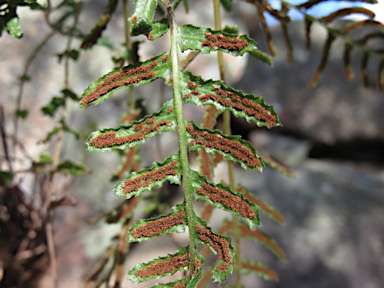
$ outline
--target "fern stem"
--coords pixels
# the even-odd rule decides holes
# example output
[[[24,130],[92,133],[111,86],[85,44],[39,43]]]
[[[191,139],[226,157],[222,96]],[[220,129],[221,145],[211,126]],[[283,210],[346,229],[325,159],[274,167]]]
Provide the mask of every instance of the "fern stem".
[[[235,285],[236,288],[241,288],[241,254],[240,237],[239,224],[236,216],[233,216],[233,221],[235,245],[236,256],[235,263],[236,284]],[[222,30],[221,23],[220,4],[220,0],[213,0],[214,6],[214,12],[215,30]],[[231,135],[231,124],[230,111],[226,110],[223,114],[224,126],[224,133],[227,135]],[[218,51],[218,63],[220,74],[220,78],[226,83],[225,69],[223,56],[223,52]],[[236,188],[235,187],[235,183],[233,169],[233,164],[231,160],[227,160],[228,172],[229,184],[232,189]]]
[[[189,279],[191,278],[194,271],[196,250],[196,246],[195,241],[196,237],[195,220],[195,214],[193,209],[192,196],[193,192],[192,183],[190,175],[190,169],[187,151],[187,144],[188,146],[186,131],[186,124],[183,113],[181,94],[181,73],[179,65],[177,38],[177,25],[174,16],[172,6],[168,4],[167,9],[170,23],[171,41],[171,57],[172,65],[173,87],[173,100],[178,129],[179,153],[183,178],[183,186],[185,194],[185,212],[187,217],[189,232]]]

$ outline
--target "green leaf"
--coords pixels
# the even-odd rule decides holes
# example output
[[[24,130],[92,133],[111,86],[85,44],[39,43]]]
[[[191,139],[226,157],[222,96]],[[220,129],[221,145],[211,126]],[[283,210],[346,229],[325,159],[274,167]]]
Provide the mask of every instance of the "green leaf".
[[[14,37],[16,38],[20,38],[23,36],[23,32],[21,29],[19,22],[19,18],[15,17],[13,18],[7,22],[5,29],[6,31]]]
[[[242,264],[241,262],[242,269],[241,267],[241,272],[243,275],[247,275],[251,273],[255,273],[262,277],[265,280],[269,280],[278,281],[279,279],[277,273],[269,268],[269,267],[259,262],[254,261],[247,259],[243,259]]]
[[[148,40],[153,40],[159,38],[167,32],[169,28],[169,22],[167,18],[163,18],[163,19],[152,22],[154,17],[155,12],[157,7],[157,0],[136,0],[134,8],[130,18],[128,19],[131,25],[131,29],[130,32],[132,36],[134,36],[142,34],[147,35]]]
[[[71,174],[72,175],[77,176],[84,175],[87,170],[86,166],[85,166],[82,164],[75,163],[71,161],[67,160],[58,165],[57,169],[58,171],[67,172]]]
[[[59,58],[58,60],[60,63],[63,57],[67,57],[72,59],[76,61],[78,59],[80,52],[77,50],[73,49],[71,50],[67,50],[62,53],[57,54],[58,58]]]
[[[38,143],[43,144],[44,144],[50,141],[51,137],[58,133],[60,129],[59,127],[54,127],[47,135],[45,139],[38,142]]]
[[[152,168],[142,170],[138,172],[133,173],[124,181],[117,183],[115,189],[116,195],[120,197],[124,197],[128,199],[134,195],[138,196],[145,191],[150,191],[157,186],[161,186],[167,179],[172,183],[177,184],[181,184],[181,168],[179,165],[180,161],[178,155],[173,155],[168,157],[163,163],[155,162]]]
[[[152,23],[152,29],[150,33],[148,34],[147,35],[147,39],[150,40],[154,40],[161,37],[162,36],[169,30],[169,21],[167,17],[164,17],[163,19],[157,20]]]
[[[267,54],[259,50],[255,50],[250,52],[249,52],[252,56],[265,63],[273,67],[273,61],[271,57]]]
[[[51,100],[50,104],[41,108],[43,114],[47,115],[51,117],[54,117],[54,115],[58,108],[64,105],[65,102],[63,98],[61,97],[53,97]]]
[[[258,207],[243,196],[242,193],[235,192],[229,187],[222,184],[215,184],[207,180],[205,176],[201,176],[198,172],[192,171],[191,175],[193,180],[192,185],[195,189],[195,193],[194,193],[196,200],[205,200],[209,202],[212,206],[216,207],[231,213],[235,216],[242,216],[245,221],[247,222],[251,229],[255,229],[258,226],[260,226],[260,220],[258,212]]]
[[[220,0],[221,3],[224,9],[228,12],[232,11],[233,1],[234,0]]]
[[[80,105],[81,108],[85,108],[92,104],[98,104],[109,98],[110,95],[116,91],[124,87],[137,86],[151,82],[159,78],[166,80],[169,78],[171,71],[171,61],[168,61],[169,56],[169,52],[165,52],[144,62],[140,62],[136,64],[126,66],[109,73],[100,78],[92,84],[84,91]]]
[[[78,137],[80,137],[78,132],[70,128],[66,123],[64,119],[61,119],[60,122],[62,124],[62,128],[64,131],[74,135],[77,140],[80,138]]]
[[[44,153],[39,156],[39,164],[52,164],[53,160],[51,155],[48,153]]]
[[[194,50],[198,50],[205,54],[209,53],[212,51],[222,51],[230,54],[234,56],[241,56],[247,52],[253,51],[257,49],[255,41],[246,35],[239,36],[232,34],[226,33],[222,31],[208,28],[197,27],[192,25],[185,25],[179,28],[179,35],[178,39],[180,48],[182,52],[189,49]]]
[[[214,254],[218,255],[219,259],[218,263],[212,272],[213,279],[221,284],[233,271],[233,264],[235,254],[234,250],[231,244],[231,238],[218,234],[214,233],[211,228],[207,226],[205,221],[202,221],[199,217],[194,216],[198,223],[196,226],[197,240],[199,244],[208,245]]]
[[[139,121],[134,121],[128,126],[122,126],[116,129],[107,129],[93,132],[86,143],[88,151],[111,151],[117,149],[125,149],[129,147],[133,147],[141,143],[144,143],[148,138],[164,132],[176,130],[176,119],[171,105],[173,101],[167,101],[161,111],[147,116]]]
[[[188,246],[180,249],[174,254],[169,254],[165,257],[160,257],[147,263],[141,263],[136,265],[128,274],[129,279],[134,283],[140,283],[152,279],[156,279],[175,274],[178,271],[188,271],[189,267],[189,255],[188,251],[189,247]],[[200,264],[198,269],[201,270],[202,263],[204,262],[204,258],[201,255],[197,254],[197,260]],[[164,286],[167,287],[174,287],[174,284],[180,283],[180,281],[176,281],[177,283],[168,283],[172,286]],[[201,271],[197,271],[196,275],[197,274],[201,274]]]
[[[239,30],[237,26],[230,26],[226,25],[223,30],[224,33],[233,34],[237,36],[239,34]],[[228,0],[230,1],[231,1],[233,0]],[[223,0],[226,1],[227,1],[227,0]]]
[[[30,9],[38,9],[45,8],[46,6],[46,2],[45,2],[41,0],[24,0],[24,3],[30,4],[28,5],[32,8]]]
[[[15,114],[19,117],[23,119],[26,119],[28,115],[29,111],[27,110],[17,110]]]
[[[171,232],[181,233],[185,232],[186,223],[186,219],[184,209],[184,204],[179,204],[171,208],[172,212],[166,215],[161,215],[157,217],[149,219],[142,219],[138,222],[133,225],[128,235],[128,240],[131,242],[142,242],[155,237],[158,237]]]
[[[189,1],[187,0],[182,1],[184,2],[184,4],[187,14],[189,11]]]
[[[263,98],[255,96],[251,94],[245,94],[241,91],[225,86],[221,80],[204,80],[199,76],[194,75],[189,72],[182,73],[182,93],[184,102],[189,103],[193,103],[198,106],[213,105],[217,109],[221,111],[230,110],[236,117],[244,117],[248,122],[252,121],[256,123],[259,127],[263,126],[272,127],[281,125],[276,112],[274,111],[273,106],[265,104]]]
[[[8,171],[0,171],[0,178],[1,184],[8,184],[12,181],[13,175],[13,174]]]
[[[112,17],[115,12],[118,2],[118,0],[109,0],[105,10],[103,14],[99,20],[96,25],[91,31],[85,38],[82,43],[81,46],[82,49],[90,48],[96,43],[98,43],[98,39],[100,38],[102,33],[106,28],[109,21]]]
[[[22,77],[21,75],[19,79],[22,81],[27,82],[29,82],[31,79],[32,78],[28,75],[22,75]]]
[[[61,91],[65,97],[69,97],[71,99],[76,101],[80,99],[79,98],[72,90],[68,89],[65,89],[61,90]]]
[[[210,153],[218,153],[222,155],[227,159],[235,162],[239,162],[244,169],[249,170],[257,170],[261,171],[264,166],[265,166],[262,160],[257,154],[255,149],[250,142],[244,140],[239,136],[229,136],[224,134],[219,130],[200,129],[190,120],[187,125],[187,134],[190,147],[191,150],[195,150],[198,148],[203,148]]]

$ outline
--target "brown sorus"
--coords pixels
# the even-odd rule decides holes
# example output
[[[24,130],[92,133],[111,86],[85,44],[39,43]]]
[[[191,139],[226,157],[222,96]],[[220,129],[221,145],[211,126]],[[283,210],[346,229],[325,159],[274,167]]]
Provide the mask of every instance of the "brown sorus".
[[[161,120],[156,125],[152,125],[142,122],[137,125],[132,129],[138,133],[127,136],[120,137],[116,137],[116,131],[111,131],[107,133],[98,135],[94,140],[90,141],[89,144],[98,148],[102,148],[136,142],[144,139],[147,134],[154,131],[158,131],[164,125],[168,126],[172,126],[172,122],[168,120]],[[151,118],[146,120],[150,123],[154,123],[156,121]]]
[[[137,239],[141,237],[149,237],[160,234],[161,232],[166,230],[176,225],[184,224],[185,223],[184,216],[184,211],[181,211],[177,213],[166,217],[162,217],[158,219],[148,222],[148,223],[133,230],[131,234]]]
[[[217,202],[221,203],[226,207],[241,214],[245,218],[250,219],[254,219],[258,216],[254,211],[249,203],[242,199],[238,196],[231,193],[225,190],[212,185],[207,182],[203,182],[202,187],[196,190],[197,193],[208,197],[212,202]]]
[[[150,65],[145,65],[130,69],[127,67],[122,68],[120,72],[109,76],[102,82],[97,85],[95,89],[83,97],[80,104],[85,106],[111,91],[121,86],[126,85],[138,83],[144,80],[155,78],[158,75],[154,72],[149,72],[159,64],[155,59]],[[130,76],[137,75],[135,74],[140,74],[133,77],[124,78]]]
[[[259,159],[255,156],[251,149],[244,146],[239,141],[227,139],[222,136],[218,134],[210,133],[206,131],[199,131],[195,130],[191,124],[187,124],[187,129],[190,134],[196,138],[188,144],[194,145],[200,144],[205,147],[210,148],[214,148],[225,153],[229,153],[248,165],[249,167],[256,168],[261,166]]]
[[[225,49],[230,51],[241,50],[248,46],[249,42],[243,39],[227,37],[228,36],[223,36],[222,34],[218,34],[216,38],[212,33],[206,33],[205,35],[206,41],[203,41],[202,46],[208,46],[212,49],[218,49],[220,48]]]
[[[167,54],[163,57],[162,58],[162,62],[167,62],[169,58],[169,55]]]
[[[163,274],[172,272],[176,270],[180,270],[182,268],[186,266],[188,266],[189,260],[189,255],[190,254],[186,253],[182,255],[177,255],[167,260],[163,260],[152,264],[136,272],[135,275],[142,278],[147,278],[151,276],[158,275],[163,275]]]
[[[210,245],[216,251],[218,255],[220,260],[225,261],[219,264],[217,268],[218,272],[226,272],[229,266],[232,261],[231,249],[230,248],[230,243],[227,239],[220,235],[215,234],[207,228],[197,224],[196,226],[197,236],[204,242]]]
[[[168,176],[169,175],[177,175],[178,171],[174,169],[177,167],[177,161],[172,161],[171,163],[165,166],[157,168],[156,170],[149,171],[142,174],[132,179],[127,179],[122,186],[123,192],[126,195],[137,190],[142,187],[148,187],[151,183],[162,180]]]
[[[226,107],[231,108],[242,111],[251,116],[254,116],[256,119],[264,121],[267,125],[269,127],[275,126],[277,122],[277,118],[273,115],[266,109],[258,103],[255,103],[250,100],[246,98],[241,97],[233,92],[225,91],[220,88],[216,88],[216,92],[218,95],[213,94],[209,93],[201,96],[200,95],[199,100],[203,102],[210,100],[217,102]]]

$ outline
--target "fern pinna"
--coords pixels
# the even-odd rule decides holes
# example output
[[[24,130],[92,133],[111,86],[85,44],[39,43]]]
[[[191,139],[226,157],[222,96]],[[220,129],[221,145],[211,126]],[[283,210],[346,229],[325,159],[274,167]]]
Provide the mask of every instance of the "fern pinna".
[[[189,246],[180,249],[174,254],[159,258],[145,264],[137,264],[129,274],[131,281],[136,283],[173,274],[178,271],[188,271],[187,276],[175,282],[157,285],[154,287],[195,287],[202,276],[202,269],[207,251],[203,249],[201,254],[197,252],[196,245],[200,244],[210,248],[220,258],[214,268],[209,270],[214,280],[222,283],[232,273],[235,254],[229,237],[222,235],[235,229],[241,229],[241,236],[254,238],[265,244],[281,259],[285,259],[285,255],[272,239],[262,232],[254,229],[260,225],[259,210],[263,211],[278,222],[283,222],[281,215],[272,208],[247,192],[244,187],[231,188],[223,184],[214,184],[206,173],[200,173],[191,169],[188,160],[188,150],[201,149],[240,164],[245,169],[261,171],[264,166],[263,160],[252,145],[238,136],[225,135],[221,131],[209,129],[212,123],[201,128],[191,121],[187,123],[183,115],[182,101],[194,103],[199,106],[212,105],[214,109],[208,109],[207,117],[219,111],[230,110],[236,117],[244,117],[260,126],[272,127],[281,125],[273,107],[265,104],[263,99],[226,86],[222,81],[205,80],[189,72],[182,73],[178,57],[178,47],[181,51],[190,50],[205,53],[220,51],[236,56],[249,52],[261,59],[267,59],[264,54],[258,51],[255,42],[249,37],[188,25],[178,27],[173,12],[179,2],[162,1],[166,8],[167,16],[157,21],[152,21],[158,4],[156,0],[137,0],[129,21],[132,35],[145,34],[149,40],[156,39],[170,30],[171,38],[171,51],[163,53],[146,61],[120,68],[105,75],[91,85],[85,90],[80,104],[82,108],[102,102],[118,89],[146,84],[160,78],[173,87],[173,99],[165,103],[160,111],[115,129],[107,129],[94,132],[87,141],[88,151],[109,151],[134,147],[144,142],[150,137],[168,131],[178,131],[179,152],[166,158],[163,162],[157,162],[150,168],[131,173],[127,179],[117,184],[115,190],[117,195],[128,199],[139,196],[142,192],[161,186],[167,180],[175,184],[182,185],[185,193],[184,202],[175,206],[169,214],[139,221],[130,228],[127,239],[132,242],[140,242],[172,232],[182,233],[188,226],[189,238]],[[238,227],[232,227],[227,219],[219,232],[213,231],[202,218],[207,219],[207,215],[200,217],[194,211],[192,196],[197,200],[206,200],[210,205],[230,212],[236,216],[241,216],[248,225],[242,224]],[[266,278],[277,279],[276,274],[260,263],[244,259],[241,264],[242,273],[257,272]]]

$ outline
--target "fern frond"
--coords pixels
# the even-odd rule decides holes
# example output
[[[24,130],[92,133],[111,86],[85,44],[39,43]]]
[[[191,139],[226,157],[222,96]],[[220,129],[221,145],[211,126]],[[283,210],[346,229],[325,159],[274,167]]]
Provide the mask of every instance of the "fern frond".
[[[235,162],[239,162],[244,169],[258,170],[261,171],[264,165],[261,159],[257,154],[255,148],[247,141],[243,140],[238,136],[231,136],[225,135],[219,130],[200,129],[192,122],[188,122],[187,128],[189,145],[191,150],[194,150],[198,148],[203,148],[208,152],[213,153],[213,152],[221,154],[225,158]]]
[[[225,86],[222,81],[204,80],[199,76],[194,75],[189,72],[183,73],[182,92],[184,96],[183,99],[185,103],[193,103],[198,106],[213,105],[217,109],[221,111],[230,110],[236,117],[244,117],[248,122],[253,121],[259,126],[268,126],[266,127],[280,126],[281,124],[272,106],[265,104],[263,98],[255,96],[251,94],[245,94],[241,91]]]
[[[143,191],[151,191],[155,186],[160,186],[167,180],[175,184],[180,184],[181,178],[180,163],[178,155],[173,155],[169,157],[163,162],[161,163],[156,162],[153,167],[148,169],[144,169],[139,172],[132,173],[126,180],[118,183],[115,188],[116,195],[120,197],[124,197],[128,199],[135,195],[136,196],[140,195]]]
[[[149,138],[164,132],[175,131],[176,129],[176,119],[173,110],[172,101],[167,101],[159,112],[149,115],[138,121],[133,121],[132,124],[115,129],[106,129],[93,132],[87,141],[87,148],[91,151],[111,151],[117,149],[124,149],[135,146],[146,141]]]
[[[169,52],[165,52],[144,62],[140,62],[136,64],[126,66],[120,69],[112,71],[100,78],[92,84],[84,91],[80,105],[81,108],[85,108],[92,104],[98,104],[109,98],[110,95],[116,91],[124,87],[135,86],[142,85],[153,81],[159,78],[166,80],[169,78],[171,71],[171,64],[168,60]]]
[[[195,187],[195,194],[196,200],[202,199],[207,201],[213,206],[222,209],[231,213],[236,216],[242,216],[246,222],[247,222],[251,229],[255,229],[255,227],[260,226],[260,221],[258,211],[258,207],[247,199],[243,197],[242,193],[238,193],[234,191],[229,187],[222,184],[215,184],[207,180],[206,177],[200,175],[194,170],[192,174],[194,179],[193,184],[194,189]]]
[[[214,51],[221,51],[236,56],[242,56],[244,53],[253,51],[257,49],[255,41],[246,35],[239,36],[221,31],[208,28],[197,27],[192,25],[185,25],[179,28],[179,45],[182,52],[186,50],[197,50],[204,54]]]
[[[188,270],[189,263],[189,259],[188,246],[180,249],[174,254],[170,254],[165,257],[160,257],[154,260],[144,264],[145,263],[138,264],[129,272],[128,276],[133,283],[140,283],[152,279],[156,279],[175,274],[176,272],[180,271],[184,271]],[[204,257],[203,259],[199,254],[195,264],[196,270],[196,275],[199,274],[200,268],[204,262]],[[159,284],[160,286],[155,286],[156,287],[178,287],[176,286],[169,286],[174,284],[177,285],[180,281],[175,282],[177,283],[163,284]],[[161,286],[162,285],[167,285],[165,286]]]
[[[212,275],[213,279],[221,284],[232,273],[233,269],[232,263],[234,258],[234,250],[231,244],[231,239],[222,235],[214,233],[206,224],[206,223],[196,216],[197,221],[196,230],[198,241],[201,244],[208,245],[214,254],[218,255],[219,259],[218,263],[212,271]]]

